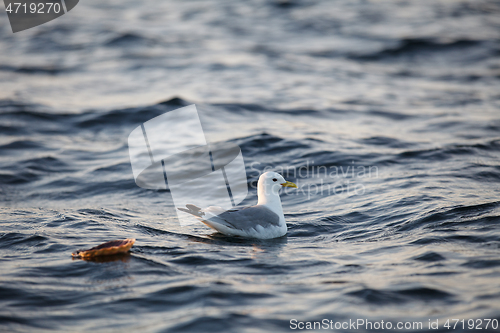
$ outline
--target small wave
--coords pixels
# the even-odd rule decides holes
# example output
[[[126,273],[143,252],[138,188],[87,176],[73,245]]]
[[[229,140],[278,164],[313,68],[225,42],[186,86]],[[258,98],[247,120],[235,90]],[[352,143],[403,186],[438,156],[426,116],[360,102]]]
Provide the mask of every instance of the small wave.
[[[4,152],[8,150],[33,149],[37,149],[45,147],[42,143],[33,141],[34,140],[19,140],[8,143],[9,144],[0,145],[0,152]]]
[[[158,42],[154,39],[145,37],[140,35],[136,33],[125,33],[112,38],[105,43],[105,46],[110,47],[121,47],[148,46],[152,46]]]
[[[315,237],[319,236],[328,235],[331,237],[336,237],[342,231],[346,230],[347,225],[343,223],[343,220],[340,221],[333,218],[329,220],[313,221],[309,220],[302,222],[295,222],[290,224],[289,229],[289,237]]]
[[[359,60],[376,60],[385,59],[389,57],[413,55],[414,54],[424,52],[440,52],[452,50],[461,50],[476,47],[482,42],[475,40],[459,40],[443,42],[432,39],[409,38],[399,41],[396,47],[387,48],[374,53],[361,55],[351,55],[351,58]]]
[[[361,145],[362,144],[366,144],[380,146],[386,146],[392,148],[407,148],[415,145],[414,143],[406,142],[399,140],[395,138],[391,138],[382,136],[374,136],[376,137],[372,137],[360,140]]]
[[[17,249],[19,250],[34,247],[40,247],[45,246],[48,240],[45,236],[17,233],[6,233],[0,237],[0,248],[12,250]]]
[[[418,116],[407,114],[405,114],[401,112],[395,112],[376,110],[373,110],[365,112],[367,115],[371,115],[379,117],[387,118],[387,119],[400,121],[405,120],[416,118]]]
[[[57,75],[62,73],[66,73],[70,72],[74,70],[74,68],[68,68],[57,66],[20,66],[0,65],[0,71],[14,72],[16,73],[34,75],[38,74],[47,75]]]
[[[323,114],[322,112],[318,110],[301,108],[293,109],[280,109],[268,107],[259,104],[229,103],[223,104],[217,103],[212,105],[232,113],[239,114],[248,114],[249,112],[256,113],[282,114],[288,114],[297,116],[301,115],[314,116],[319,116]],[[335,112],[335,110],[331,110],[331,112]]]
[[[461,144],[454,144],[442,147],[428,149],[404,151],[396,155],[399,161],[406,159],[425,160],[431,160],[442,161],[458,155],[465,155],[476,156],[477,151],[500,151],[500,140],[495,139],[485,143],[467,145]]]
[[[434,229],[438,228],[441,226],[450,225],[445,223],[453,223],[453,225],[463,227],[473,225],[480,225],[486,222],[478,218],[480,217],[489,214],[500,206],[500,202],[491,202],[489,203],[463,206],[461,205],[453,207],[440,208],[427,213],[422,217],[415,220],[409,221],[400,226],[399,231],[408,231],[416,228],[420,228],[432,224]]]
[[[262,156],[265,155],[271,155],[276,153],[289,154],[293,151],[296,150],[308,149],[310,146],[303,141],[289,140],[266,133],[262,133],[234,140],[234,142],[240,146],[244,155],[250,157],[258,155]]]
[[[49,172],[53,173],[57,172],[68,172],[75,171],[74,169],[70,168],[68,164],[59,159],[52,156],[46,156],[42,157],[30,159],[20,162],[20,164],[24,169],[28,170],[32,170],[38,172]]]
[[[31,171],[25,170],[21,171],[18,171],[14,173],[13,172],[9,173],[4,172],[0,172],[0,184],[13,185],[18,185],[30,183],[36,181],[40,179],[40,175],[37,174]]]
[[[453,295],[444,291],[436,289],[424,287],[418,287],[420,288],[415,288],[395,290],[380,290],[367,288],[347,293],[348,295],[360,298],[369,303],[376,304],[382,306],[392,304],[402,304],[417,301],[426,303],[431,302],[448,303],[453,300]]]
[[[438,253],[434,252],[427,252],[427,253],[411,258],[414,260],[428,262],[430,262],[443,261],[447,259]]]
[[[500,265],[500,260],[494,260],[496,259],[490,260],[485,260],[475,259],[473,260],[467,261],[466,263],[462,264],[462,266],[470,268],[478,269],[482,269],[499,267]]]

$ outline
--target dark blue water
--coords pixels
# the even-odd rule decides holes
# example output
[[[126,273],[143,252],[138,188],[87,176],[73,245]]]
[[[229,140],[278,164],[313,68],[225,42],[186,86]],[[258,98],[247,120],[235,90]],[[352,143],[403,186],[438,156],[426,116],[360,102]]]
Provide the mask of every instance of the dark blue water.
[[[5,19],[0,21],[0,214],[0,330],[10,332],[136,331],[151,332],[263,332],[300,331],[294,324],[326,320],[337,324],[351,321],[392,322],[392,330],[363,326],[338,329],[351,332],[392,331],[418,332],[499,331],[488,319],[500,321],[500,7],[496,1],[253,1],[234,3],[213,0],[204,2],[132,2],[80,3],[71,13],[45,25],[13,35]],[[134,182],[128,154],[127,137],[137,125],[163,113],[195,102],[208,139],[234,142],[242,148],[250,188],[246,203],[256,202],[255,184],[260,173],[272,168],[300,187],[281,194],[289,234],[274,240],[248,240],[223,236],[200,224],[182,228],[178,223],[169,191],[140,189]],[[72,260],[71,252],[121,238],[137,238],[130,254],[92,261]],[[445,327],[447,319],[465,319],[454,327]],[[413,324],[409,329],[395,329],[397,322]],[[429,329],[429,321],[439,323],[438,330]]]

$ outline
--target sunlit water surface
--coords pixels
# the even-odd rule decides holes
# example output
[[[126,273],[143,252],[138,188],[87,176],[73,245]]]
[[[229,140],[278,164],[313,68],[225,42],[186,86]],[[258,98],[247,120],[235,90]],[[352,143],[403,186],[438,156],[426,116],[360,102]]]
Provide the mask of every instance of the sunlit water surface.
[[[345,1],[155,2],[110,1],[98,4],[82,2],[68,14],[46,25],[13,35],[5,19],[0,22],[0,100],[0,329],[8,331],[56,331],[233,332],[290,331],[290,320],[344,322],[358,320],[423,323],[415,332],[450,331],[442,326],[450,318],[471,319],[500,319],[500,93],[500,57],[498,39],[500,6],[495,1],[401,1],[359,2]],[[224,237],[201,224],[185,227],[178,225],[169,191],[142,190],[133,181],[126,138],[136,126],[158,115],[194,102],[198,106],[207,138],[213,141],[231,141],[242,148],[250,191],[245,203],[256,203],[255,185],[260,172],[272,168],[300,186],[281,194],[289,235],[275,240],[258,241]],[[122,237],[138,239],[129,255],[91,261],[71,260],[70,252]],[[440,330],[429,330],[428,321],[439,320]]]

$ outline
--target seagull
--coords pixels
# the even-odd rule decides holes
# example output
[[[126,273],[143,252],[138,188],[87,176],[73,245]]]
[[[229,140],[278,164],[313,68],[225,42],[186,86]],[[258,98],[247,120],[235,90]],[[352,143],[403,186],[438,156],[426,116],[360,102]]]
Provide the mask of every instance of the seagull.
[[[287,228],[278,191],[283,187],[290,187],[297,188],[297,185],[284,179],[281,175],[275,172],[266,172],[259,177],[257,188],[258,201],[257,205],[226,210],[220,207],[212,206],[203,209],[191,204],[187,204],[185,208],[178,208],[179,210],[193,215],[199,220],[207,226],[216,230],[223,234],[231,236],[238,236],[247,238],[268,239],[284,236],[287,232]]]

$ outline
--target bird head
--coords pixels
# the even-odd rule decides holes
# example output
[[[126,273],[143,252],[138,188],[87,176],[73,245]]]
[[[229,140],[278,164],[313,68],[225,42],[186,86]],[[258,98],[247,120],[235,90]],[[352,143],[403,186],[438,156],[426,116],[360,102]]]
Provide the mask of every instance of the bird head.
[[[278,194],[279,190],[283,187],[292,187],[297,188],[297,185],[291,182],[287,181],[279,174],[275,172],[270,171],[265,173],[260,176],[258,181],[258,185],[259,193],[262,189],[266,194],[274,193],[272,194]]]

